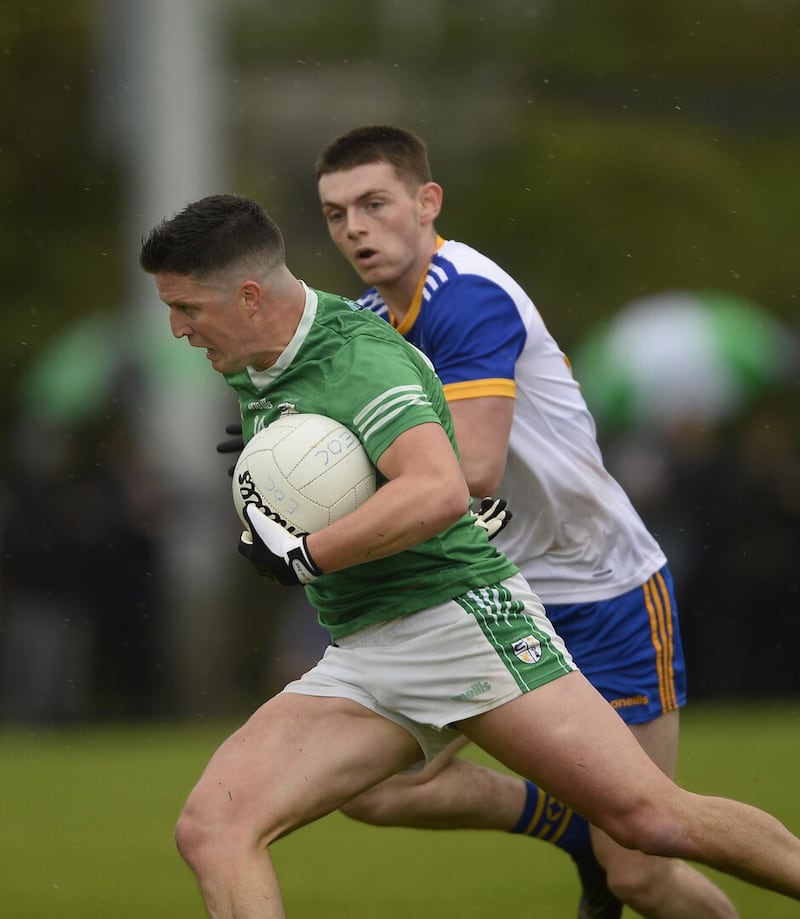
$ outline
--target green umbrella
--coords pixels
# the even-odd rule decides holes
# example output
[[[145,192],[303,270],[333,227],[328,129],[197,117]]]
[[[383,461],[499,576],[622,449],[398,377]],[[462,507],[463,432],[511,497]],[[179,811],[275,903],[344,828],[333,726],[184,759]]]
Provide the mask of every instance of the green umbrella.
[[[22,379],[19,393],[23,411],[27,416],[45,422],[78,425],[96,416],[108,402],[118,372],[121,368],[120,356],[113,343],[120,339],[113,333],[113,319],[102,314],[80,320],[58,336],[38,355]]]
[[[33,420],[69,426],[77,426],[97,418],[115,396],[125,394],[120,389],[129,386],[137,373],[160,386],[189,381],[193,387],[213,385],[213,376],[207,372],[207,364],[201,352],[175,340],[169,333],[165,314],[153,309],[152,315],[144,313],[132,318],[123,312],[91,315],[80,319],[65,329],[37,354],[21,381],[18,393],[23,413]]]
[[[633,302],[586,336],[572,355],[574,373],[583,390],[584,396],[600,427],[610,429],[653,426],[666,428],[689,420],[704,424],[721,422],[735,414],[753,396],[780,381],[785,380],[796,362],[797,346],[789,330],[757,305],[736,296],[714,292],[671,292]]]

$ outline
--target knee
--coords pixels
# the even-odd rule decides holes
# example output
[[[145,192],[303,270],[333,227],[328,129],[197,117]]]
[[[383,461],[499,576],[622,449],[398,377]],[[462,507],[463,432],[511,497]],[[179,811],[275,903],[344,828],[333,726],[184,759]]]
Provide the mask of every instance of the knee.
[[[175,845],[181,857],[198,876],[217,875],[225,871],[225,866],[234,863],[275,840],[285,829],[286,821],[282,820],[279,809],[262,804],[258,809],[251,802],[243,801],[238,806],[227,799],[227,805],[219,806],[218,795],[205,796],[202,784],[192,792],[177,820],[174,832]]]
[[[646,856],[639,852],[620,850],[617,855],[609,860],[605,867],[607,875],[607,885],[617,899],[643,915],[650,915],[664,903],[668,902],[674,890],[671,886],[671,868],[672,860]]]
[[[641,817],[637,814],[629,814],[624,817],[608,823],[604,828],[614,841],[625,849],[636,850],[652,855],[654,850],[658,845],[656,824],[650,822],[647,818]]]
[[[657,802],[641,802],[608,822],[605,830],[617,845],[609,847],[603,845],[596,851],[606,873],[606,884],[616,898],[642,915],[659,914],[674,895],[675,878],[673,869],[679,862],[673,857],[661,857],[682,855],[679,843],[682,833],[681,823],[674,810]]]
[[[202,811],[187,804],[181,813],[176,824],[174,834],[175,845],[182,859],[196,872],[200,870],[205,859],[203,854],[213,846],[215,837],[213,829],[202,817]]]
[[[192,806],[187,806],[178,817],[174,832],[174,841],[179,855],[201,882],[226,879],[232,870],[261,846],[263,837],[255,827],[248,829],[242,824],[217,820]]]
[[[602,827],[617,844],[628,850],[637,850],[645,855],[679,857],[686,854],[680,840],[686,838],[686,825],[682,823],[674,809],[654,801],[644,801],[620,814],[610,817]]]
[[[174,841],[179,854],[186,864],[200,877],[220,871],[223,862],[229,858],[235,860],[242,852],[242,848],[249,834],[241,822],[211,807],[199,790],[194,789],[179,816],[174,831]]]

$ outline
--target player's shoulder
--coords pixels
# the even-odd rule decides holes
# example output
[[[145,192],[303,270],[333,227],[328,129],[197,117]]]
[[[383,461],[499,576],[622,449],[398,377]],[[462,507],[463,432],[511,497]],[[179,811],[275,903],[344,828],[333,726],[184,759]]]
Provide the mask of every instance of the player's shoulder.
[[[441,244],[434,254],[432,262],[442,265],[446,271],[446,266],[451,266],[452,270],[459,273],[467,273],[471,270],[476,273],[485,269],[500,268],[493,260],[477,249],[463,242],[453,239],[448,239]]]
[[[460,286],[493,284],[502,289],[516,302],[527,298],[525,291],[517,281],[503,268],[488,256],[471,246],[455,240],[447,240],[436,252],[431,262],[426,280],[426,291],[432,295],[442,286],[450,282],[457,281]]]
[[[336,331],[341,335],[348,336],[360,334],[364,328],[382,330],[387,323],[379,321],[374,311],[365,303],[361,300],[354,300],[341,295],[317,291],[318,301],[318,307],[315,316],[315,324],[324,327],[329,331]]]

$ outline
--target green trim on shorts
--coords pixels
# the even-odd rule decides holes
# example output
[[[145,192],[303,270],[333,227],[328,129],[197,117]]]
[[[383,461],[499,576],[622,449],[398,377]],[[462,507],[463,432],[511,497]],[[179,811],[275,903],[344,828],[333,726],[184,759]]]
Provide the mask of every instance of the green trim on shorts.
[[[498,656],[523,692],[529,691],[572,671],[560,650],[554,645],[548,632],[538,627],[533,617],[527,610],[524,602],[514,598],[509,589],[500,582],[470,591],[454,599],[469,615],[473,616],[487,641],[493,646]]]

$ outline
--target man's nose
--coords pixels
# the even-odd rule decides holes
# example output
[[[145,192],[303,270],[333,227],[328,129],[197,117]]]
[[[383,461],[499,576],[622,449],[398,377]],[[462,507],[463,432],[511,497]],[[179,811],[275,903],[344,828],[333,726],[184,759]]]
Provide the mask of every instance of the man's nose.
[[[354,208],[347,211],[346,218],[346,228],[348,236],[355,237],[364,233],[365,229],[362,212]]]
[[[190,331],[185,317],[179,312],[171,309],[169,316],[171,331],[174,337],[178,339],[188,335]]]

